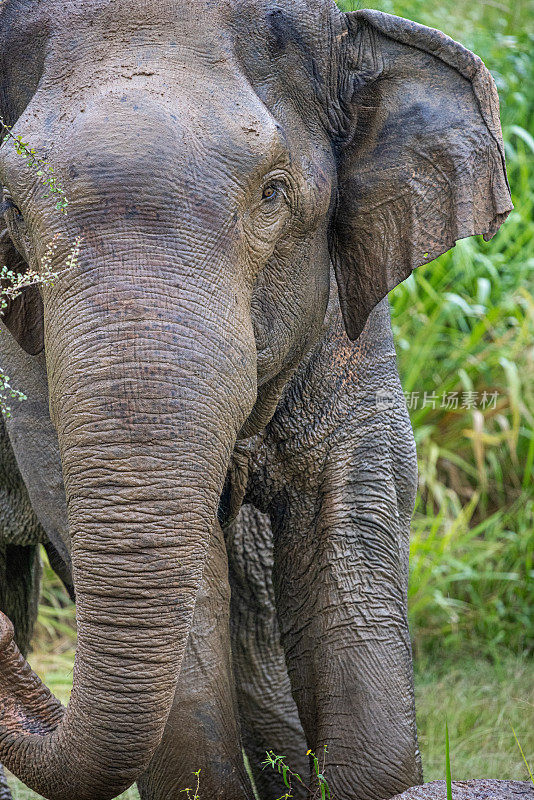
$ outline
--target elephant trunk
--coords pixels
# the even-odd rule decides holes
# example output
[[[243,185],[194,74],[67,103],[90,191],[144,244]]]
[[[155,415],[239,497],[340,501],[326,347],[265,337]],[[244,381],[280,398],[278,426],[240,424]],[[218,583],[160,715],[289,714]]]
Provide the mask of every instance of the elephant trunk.
[[[30,787],[51,800],[103,800],[117,796],[143,772],[161,738],[173,698],[203,570],[203,564],[230,455],[239,429],[252,409],[256,396],[255,353],[252,329],[236,303],[236,295],[210,283],[185,297],[170,277],[147,287],[143,270],[127,283],[106,263],[106,279],[81,271],[67,288],[62,279],[46,292],[46,337],[52,416],[57,429],[63,466],[71,536],[78,636],[72,696],[64,710],[17,653],[7,620],[0,621],[1,672],[0,761]]]

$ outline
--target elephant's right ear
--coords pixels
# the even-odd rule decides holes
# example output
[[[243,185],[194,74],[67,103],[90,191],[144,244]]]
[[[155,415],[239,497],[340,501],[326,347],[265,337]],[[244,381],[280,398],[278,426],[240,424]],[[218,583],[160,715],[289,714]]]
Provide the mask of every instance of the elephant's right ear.
[[[332,230],[332,246],[342,311],[348,336],[353,340],[360,334],[371,310],[386,294],[409,275],[414,268],[433,259],[452,247],[457,240],[477,233],[491,239],[513,206],[506,177],[497,92],[490,74],[478,57],[438,31],[381,12],[364,10],[343,15],[344,30],[338,41],[340,70],[338,95],[345,124],[338,141],[338,202]]]
[[[24,289],[17,297],[7,300],[7,306],[0,314],[0,318],[21,347],[31,355],[36,355],[44,349],[44,312],[42,299],[39,290],[35,284]],[[28,267],[14,246],[5,227],[0,232],[0,266],[6,265],[12,271],[18,273],[24,273]]]

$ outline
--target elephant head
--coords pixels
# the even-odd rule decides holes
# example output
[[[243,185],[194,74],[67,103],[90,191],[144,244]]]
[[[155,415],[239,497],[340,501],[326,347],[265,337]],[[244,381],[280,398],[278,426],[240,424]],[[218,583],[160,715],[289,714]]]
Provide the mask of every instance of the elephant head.
[[[0,113],[39,151],[47,154],[70,197],[68,217],[58,216],[38,180],[5,139],[0,151],[5,227],[1,243],[6,261],[36,267],[54,233],[64,234],[56,256],[59,278],[40,292],[33,288],[6,312],[4,322],[22,346],[33,353],[45,348],[50,394],[50,411],[59,439],[68,509],[77,609],[78,640],[72,697],[64,710],[21,660],[4,617],[0,669],[0,760],[33,789],[54,800],[111,798],[132,783],[146,767],[162,735],[179,672],[207,547],[235,440],[255,434],[268,423],[292,371],[321,335],[329,294],[330,267],[333,263],[347,335],[357,339],[372,308],[416,267],[450,248],[457,239],[479,233],[491,238],[510,210],[495,87],[480,59],[438,32],[375,11],[340,12],[332,0],[163,0],[110,3],[99,0],[4,0],[0,7]],[[84,236],[79,264],[62,268],[69,238]]]

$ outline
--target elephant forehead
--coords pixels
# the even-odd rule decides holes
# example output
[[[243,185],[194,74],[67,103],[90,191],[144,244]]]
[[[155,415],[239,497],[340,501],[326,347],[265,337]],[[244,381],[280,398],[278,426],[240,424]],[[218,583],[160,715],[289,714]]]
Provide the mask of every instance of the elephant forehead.
[[[266,16],[276,20],[277,27],[283,20],[284,16],[290,17],[299,16],[313,26],[322,18],[331,13],[335,7],[335,0],[153,0],[149,3],[144,0],[126,0],[120,3],[110,3],[106,0],[48,0],[46,5],[53,8],[55,14],[60,13],[64,16],[91,16],[104,15],[108,20],[115,19],[128,20],[131,27],[155,26],[169,24],[178,27],[181,23],[189,24],[192,20],[199,26],[209,26],[211,19],[220,25],[230,15],[237,14],[243,21],[261,19]],[[3,0],[3,5],[27,6],[27,0]],[[0,1],[0,10],[4,7]]]
[[[187,55],[187,64],[192,55],[213,63],[223,63],[231,58],[236,40],[252,37],[251,45],[266,43],[271,55],[278,56],[293,47],[305,52],[329,41],[329,30],[340,17],[333,0],[214,0],[133,0],[113,4],[106,0],[49,0],[45,3],[22,0],[4,0],[0,5],[0,16],[4,30],[27,29],[33,47],[36,31],[52,36],[55,54],[62,57],[64,72],[70,65],[86,61],[91,63],[92,69],[97,70],[100,62],[122,52],[136,52],[137,60],[133,66],[142,67],[152,58],[161,58],[164,54],[171,60],[180,60],[182,54]]]
[[[134,13],[137,3],[102,3],[98,0],[81,3],[73,2],[61,4],[57,17],[48,19],[49,38],[44,76],[39,85],[39,94],[47,93],[47,124],[53,127],[55,115],[65,120],[92,101],[104,106],[109,97],[122,103],[110,111],[123,117],[129,108],[149,120],[156,107],[168,110],[168,115],[191,123],[206,135],[208,127],[215,137],[219,131],[226,139],[231,128],[240,136],[244,133],[250,149],[265,149],[265,139],[277,139],[276,124],[262,102],[261,92],[256,91],[262,72],[272,74],[271,43],[276,51],[282,46],[284,24],[267,2],[260,16],[250,13],[233,2],[212,4],[209,0],[178,0],[172,3],[141,3],[144,13]],[[302,50],[312,51],[311,40],[306,45],[304,33],[299,32],[294,13],[287,21],[288,33]],[[251,49],[262,63],[252,76],[241,63],[241,56]],[[23,57],[24,47],[19,47],[19,56]],[[173,10],[166,18],[164,9]],[[32,50],[33,43],[29,41],[26,48]]]
[[[332,59],[332,41],[340,24],[340,15],[333,0],[171,0],[133,0],[113,4],[106,0],[51,0],[29,3],[25,0],[5,0],[0,8],[0,48],[7,51],[1,40],[16,39],[16,48],[7,48],[12,71],[18,74],[25,61],[31,64],[36,79],[28,82],[31,96],[39,81],[39,92],[48,91],[48,119],[51,126],[61,98],[54,99],[55,95],[66,94],[67,103],[83,94],[107,91],[111,82],[128,89],[129,85],[157,94],[162,105],[171,105],[184,90],[191,97],[199,87],[198,95],[209,117],[217,98],[231,98],[250,88],[267,107],[273,109],[281,97],[289,97],[302,118],[316,116],[317,102],[325,109],[328,105],[330,75],[335,68]],[[41,63],[36,63],[35,53],[47,51],[43,77]],[[243,107],[231,109],[231,116],[239,120],[243,115]],[[19,116],[28,101],[21,97]],[[62,110],[63,119],[76,109]],[[36,49],[37,31],[42,47]]]
[[[130,84],[118,90],[94,91],[79,98],[76,113],[66,102],[65,114],[71,113],[68,126],[59,124],[62,166],[70,181],[73,209],[78,197],[83,197],[84,208],[109,201],[113,208],[145,210],[150,213],[147,219],[165,224],[173,214],[186,210],[206,220],[217,219],[232,209],[233,199],[256,184],[268,168],[284,154],[283,143],[276,124],[250,88],[247,95],[241,87],[235,87],[232,93],[212,102],[199,88],[192,94],[175,86],[170,100],[162,98],[144,88],[138,91]],[[46,125],[50,115],[42,119],[44,140],[51,139]],[[38,105],[45,110],[48,106],[43,95]],[[19,163],[12,158],[14,170],[20,170]]]

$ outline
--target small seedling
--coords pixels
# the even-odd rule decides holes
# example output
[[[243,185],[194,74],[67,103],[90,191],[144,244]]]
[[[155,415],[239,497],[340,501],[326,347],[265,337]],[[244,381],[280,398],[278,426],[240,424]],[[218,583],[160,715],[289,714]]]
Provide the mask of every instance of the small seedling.
[[[54,282],[58,276],[57,272],[52,271],[51,265],[57,248],[59,235],[56,235],[47,246],[45,253],[41,259],[39,273],[29,268],[23,273],[17,273],[4,266],[0,268],[0,315],[6,310],[10,302],[22,294],[24,290],[32,286],[41,285],[53,286]],[[12,409],[10,404],[10,400],[22,401],[28,399],[24,393],[11,386],[9,377],[0,367],[0,410],[4,417],[10,418]],[[73,244],[65,262],[68,270],[78,265],[78,258],[82,240],[79,236]]]
[[[309,749],[306,755],[310,757],[313,767],[314,786],[309,786],[298,773],[292,770],[285,761],[285,756],[281,755],[277,755],[272,751],[266,752],[266,760],[261,764],[263,769],[270,766],[273,769],[278,771],[281,776],[287,791],[276,800],[290,800],[294,797],[293,790],[293,785],[299,783],[307,790],[310,800],[326,800],[332,796],[325,774],[325,765],[327,748],[325,745],[321,764],[320,766],[318,757]]]
[[[193,789],[189,787],[180,791],[180,793],[185,793],[187,800],[200,800],[199,789],[200,791],[200,774],[201,770],[200,769],[195,772],[191,773],[196,777],[196,785]]]

